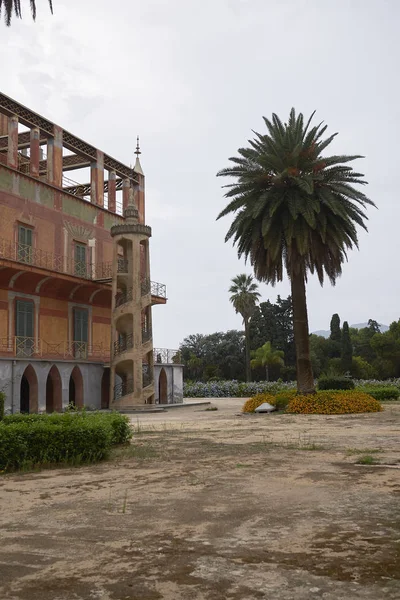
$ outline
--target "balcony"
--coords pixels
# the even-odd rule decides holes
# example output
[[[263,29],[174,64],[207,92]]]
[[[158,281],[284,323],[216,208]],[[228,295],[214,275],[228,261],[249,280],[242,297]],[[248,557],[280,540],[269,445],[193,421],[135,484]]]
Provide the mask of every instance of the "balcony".
[[[121,336],[118,340],[114,342],[114,356],[116,356],[123,353],[132,348],[133,348],[133,334],[129,334]]]
[[[32,358],[54,360],[77,360],[96,362],[109,362],[109,346],[106,347],[101,344],[88,344],[87,342],[75,341],[63,341],[49,342],[39,338],[16,336],[0,338],[0,355],[3,357],[26,359]]]
[[[24,269],[28,269],[37,268],[86,280],[94,285],[101,284],[110,284],[112,277],[112,263],[95,263],[79,261],[69,256],[59,255],[23,244],[12,242],[2,239],[0,242],[0,264],[4,265],[5,261],[20,265]],[[166,286],[163,284],[144,279],[142,283],[142,295],[148,294],[148,290],[151,292],[153,304],[164,304],[166,301]],[[118,272],[121,273],[127,272],[128,264],[126,260],[122,258],[118,260]]]
[[[156,364],[181,364],[182,362],[181,351],[174,349],[156,348],[153,350],[154,362]]]
[[[117,308],[122,306],[126,304],[131,301],[132,301],[133,297],[132,289],[130,289],[124,292],[117,293],[115,297],[115,307]]]
[[[152,337],[152,329],[150,328],[142,328],[142,342],[143,344],[148,342]]]

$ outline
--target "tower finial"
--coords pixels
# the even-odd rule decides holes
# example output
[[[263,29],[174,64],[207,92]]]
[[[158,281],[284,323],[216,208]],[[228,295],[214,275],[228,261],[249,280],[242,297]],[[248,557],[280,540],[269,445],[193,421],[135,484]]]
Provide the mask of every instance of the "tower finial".
[[[138,158],[141,153],[140,148],[139,138],[139,135],[137,135],[137,144],[135,153]]]

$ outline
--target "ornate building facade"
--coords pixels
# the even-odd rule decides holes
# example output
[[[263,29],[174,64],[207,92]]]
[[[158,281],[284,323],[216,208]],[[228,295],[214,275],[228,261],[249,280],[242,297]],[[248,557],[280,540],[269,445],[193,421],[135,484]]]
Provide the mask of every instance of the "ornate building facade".
[[[135,167],[132,169],[13,100],[0,93],[0,390],[6,393],[6,409],[11,412],[55,411],[64,409],[69,403],[100,408],[132,406],[144,403],[171,403],[182,401],[182,372],[178,352],[152,348],[151,311],[152,306],[166,303],[166,286],[149,280],[149,237],[139,235],[111,236],[111,231],[123,230],[133,217],[137,229],[151,231],[145,225],[145,180],[139,159],[139,147]],[[130,327],[136,318],[137,325],[131,332],[137,339],[135,376],[127,377],[120,359],[130,317]],[[127,248],[136,244],[138,252],[127,262]],[[66,176],[76,170],[80,183]],[[134,399],[130,391],[132,385],[141,391]],[[129,263],[130,274],[118,270]],[[123,301],[127,294],[136,301]],[[120,319],[127,310],[131,316]],[[143,331],[148,337],[143,346]],[[134,359],[125,352],[125,360]]]

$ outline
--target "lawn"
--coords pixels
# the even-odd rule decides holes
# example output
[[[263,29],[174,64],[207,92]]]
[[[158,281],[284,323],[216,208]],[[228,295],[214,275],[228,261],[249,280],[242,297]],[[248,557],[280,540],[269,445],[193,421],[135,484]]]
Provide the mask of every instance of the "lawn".
[[[332,416],[302,415],[240,415],[243,399],[212,399],[218,411],[205,411],[205,407],[180,409],[131,419],[135,434],[131,445],[113,448],[111,461],[89,466],[0,476],[0,598],[7,600],[178,600],[327,599],[396,599],[400,598],[400,403],[386,403],[383,413]]]

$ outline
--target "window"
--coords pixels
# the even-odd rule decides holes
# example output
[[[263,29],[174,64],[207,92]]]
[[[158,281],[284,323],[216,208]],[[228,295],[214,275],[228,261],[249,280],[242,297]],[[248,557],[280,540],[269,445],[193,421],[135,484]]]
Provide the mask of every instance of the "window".
[[[88,310],[79,308],[74,308],[73,313],[73,342],[74,356],[77,358],[87,358],[88,334]]]
[[[86,277],[87,276],[86,253],[87,249],[85,244],[75,243],[75,275],[82,277]]]
[[[22,262],[28,263],[32,263],[33,251],[33,229],[20,225],[18,228],[18,260]]]
[[[16,300],[15,321],[16,351],[17,356],[31,356],[34,352],[34,305],[32,301]]]

